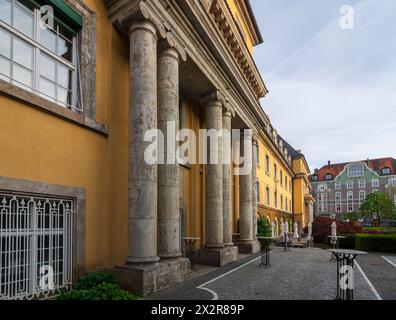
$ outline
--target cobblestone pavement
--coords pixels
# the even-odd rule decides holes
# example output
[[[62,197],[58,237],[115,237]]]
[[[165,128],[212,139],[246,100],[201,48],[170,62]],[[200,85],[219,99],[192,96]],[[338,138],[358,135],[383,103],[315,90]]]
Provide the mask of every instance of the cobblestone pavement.
[[[370,280],[372,284],[379,294],[384,300],[396,300],[396,255],[380,253],[370,253],[366,256],[358,257],[358,262],[364,272]]]
[[[206,300],[216,298],[222,300],[334,300],[336,293],[336,262],[329,262],[330,255],[326,250],[318,249],[292,249],[288,253],[279,248],[271,253],[271,268],[259,267],[260,261],[258,255],[246,258],[228,266],[218,269],[160,292],[147,298],[148,299],[181,300]],[[358,267],[355,266],[355,300],[376,300],[377,297]],[[359,264],[366,273],[367,264],[376,257],[385,263],[388,263],[379,256],[371,255],[359,260]],[[369,268],[367,274],[376,272]]]

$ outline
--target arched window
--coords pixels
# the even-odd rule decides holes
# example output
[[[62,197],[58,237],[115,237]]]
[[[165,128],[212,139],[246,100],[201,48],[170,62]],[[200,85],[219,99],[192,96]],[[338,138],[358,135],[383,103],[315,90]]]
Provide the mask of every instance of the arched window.
[[[354,207],[353,204],[353,192],[351,191],[350,190],[347,194],[347,211],[349,212],[353,212]]]
[[[366,198],[366,192],[363,190],[362,189],[359,193],[359,206],[363,203]]]
[[[270,191],[269,187],[266,187],[266,202],[267,206],[270,206]]]
[[[341,198],[342,200],[341,192],[336,192],[335,197],[335,210],[336,212],[340,212],[342,211]]]

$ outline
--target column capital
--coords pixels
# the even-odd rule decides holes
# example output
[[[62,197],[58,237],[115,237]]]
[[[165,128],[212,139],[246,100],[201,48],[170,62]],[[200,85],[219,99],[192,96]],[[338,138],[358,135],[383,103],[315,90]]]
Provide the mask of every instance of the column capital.
[[[158,46],[158,55],[159,57],[163,57],[167,56],[168,57],[173,58],[178,61],[180,56],[178,52],[175,48],[171,47],[165,39],[163,39],[159,41]]]
[[[138,20],[140,21],[136,21],[130,25],[128,32],[129,39],[130,38],[132,33],[137,30],[144,30],[153,34],[156,39],[158,39],[157,37],[156,28],[150,21],[146,20]]]
[[[229,113],[231,117],[235,117],[235,110],[230,102],[226,98],[224,102],[224,107],[223,112],[225,113]]]
[[[216,105],[220,105],[222,108],[224,104],[224,100],[223,96],[219,90],[215,90],[207,94],[202,97],[202,104],[207,107],[209,106]]]

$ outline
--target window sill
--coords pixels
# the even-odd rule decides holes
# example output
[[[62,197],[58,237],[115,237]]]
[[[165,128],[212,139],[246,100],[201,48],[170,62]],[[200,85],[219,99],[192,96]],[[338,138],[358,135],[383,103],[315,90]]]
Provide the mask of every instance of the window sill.
[[[99,123],[92,119],[85,116],[84,113],[78,113],[62,107],[37,95],[11,84],[4,80],[0,80],[0,94],[9,97],[27,104],[27,105],[65,120],[103,135],[108,136],[109,132],[107,127],[103,124]]]

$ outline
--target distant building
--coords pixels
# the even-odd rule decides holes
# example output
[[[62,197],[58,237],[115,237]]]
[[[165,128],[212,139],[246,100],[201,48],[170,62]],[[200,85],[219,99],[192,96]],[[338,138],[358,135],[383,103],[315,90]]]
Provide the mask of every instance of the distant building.
[[[379,191],[384,192],[388,186],[396,186],[396,159],[390,158],[386,158],[335,164],[328,163],[320,169],[316,169],[314,173],[309,177],[312,187],[312,192],[316,201],[315,210],[314,209],[315,216],[322,216],[341,217],[342,214],[350,212],[359,212],[361,205],[369,194],[375,191]]]

